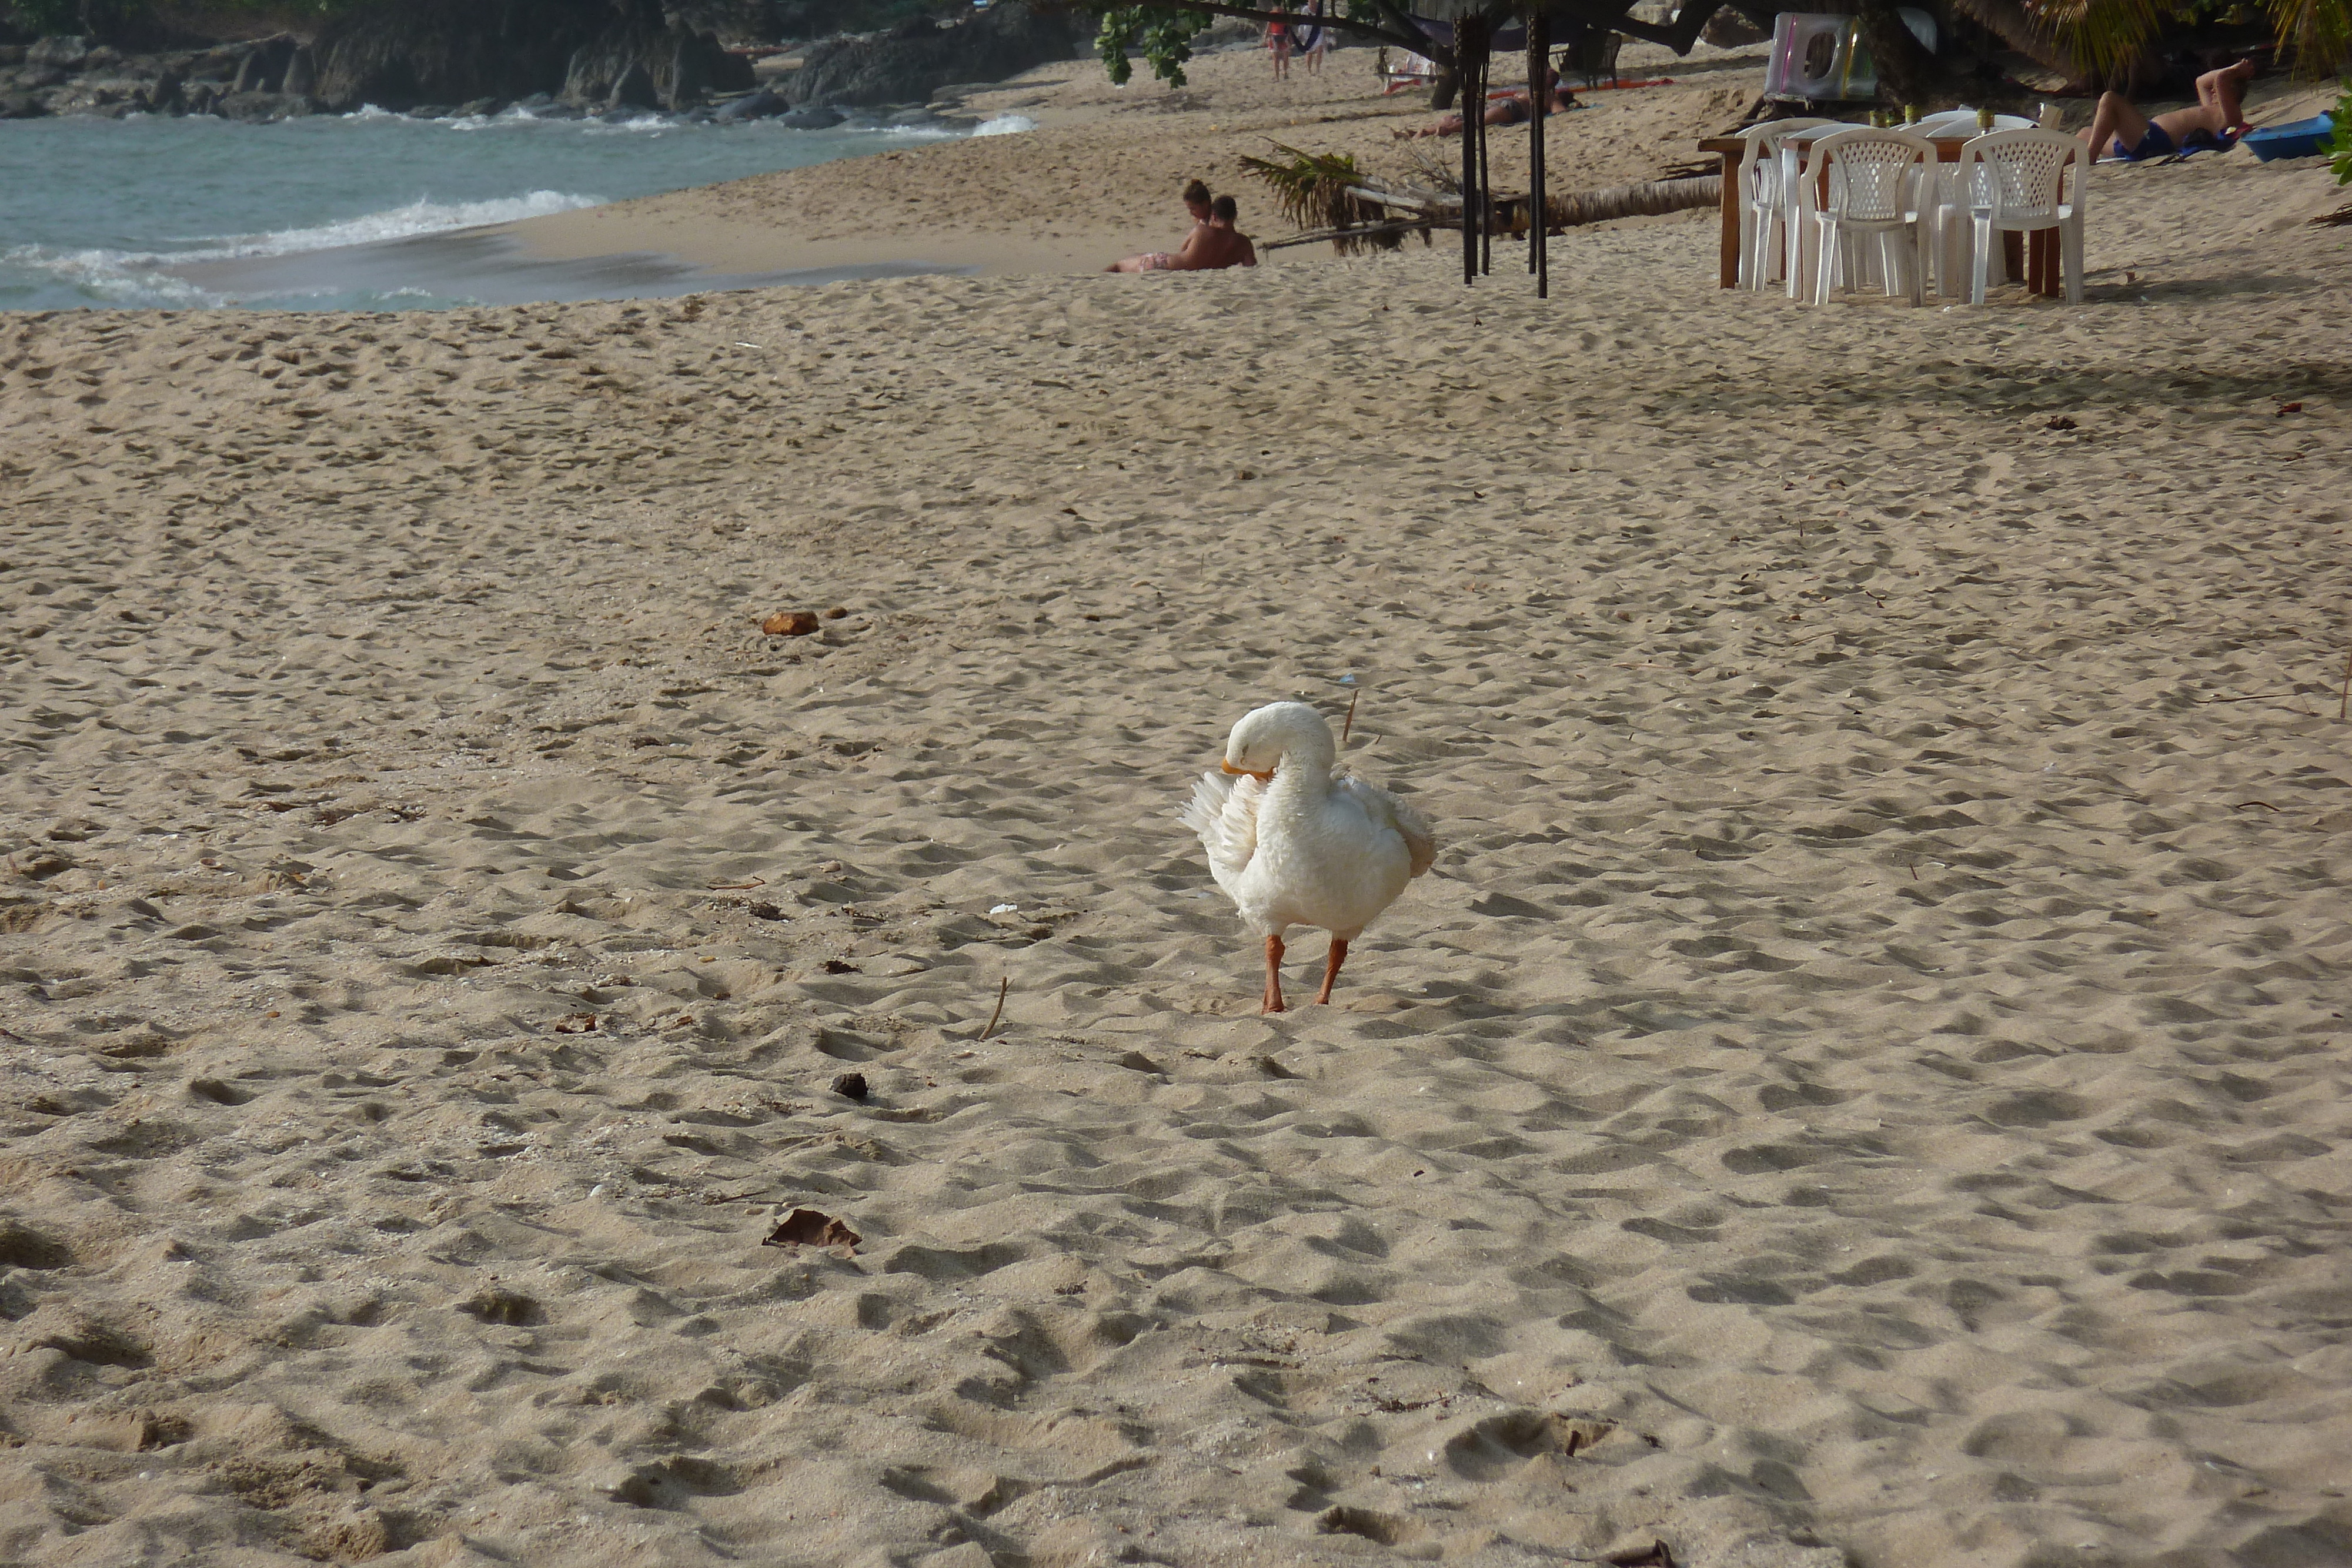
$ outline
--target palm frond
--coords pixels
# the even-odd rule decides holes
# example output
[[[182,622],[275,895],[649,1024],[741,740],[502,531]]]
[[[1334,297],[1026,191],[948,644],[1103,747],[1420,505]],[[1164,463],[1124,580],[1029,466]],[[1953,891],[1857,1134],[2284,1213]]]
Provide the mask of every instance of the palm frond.
[[[1352,230],[1378,221],[1382,214],[1353,192],[1364,178],[1352,154],[1313,154],[1274,141],[1278,159],[1244,156],[1240,160],[1244,172],[1266,184],[1284,217],[1297,229]],[[1334,249],[1342,256],[1368,248],[1395,249],[1402,237],[1391,231],[1354,237],[1343,232],[1333,239]]]
[[[2182,0],[2047,0],[2028,6],[2028,12],[2078,72],[2111,78],[2122,77],[2168,24],[2184,17]]]
[[[2299,73],[2314,78],[2342,70],[2352,58],[2352,5],[2346,0],[2267,0],[2267,6],[2282,51],[2291,54]]]

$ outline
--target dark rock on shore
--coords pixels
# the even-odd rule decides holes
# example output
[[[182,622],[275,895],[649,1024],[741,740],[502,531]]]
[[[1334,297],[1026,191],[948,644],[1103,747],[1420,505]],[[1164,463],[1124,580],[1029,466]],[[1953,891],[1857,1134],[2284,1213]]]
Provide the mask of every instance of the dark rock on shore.
[[[402,109],[423,101],[457,103],[486,98],[511,100],[546,92],[575,106],[682,109],[700,103],[712,92],[745,89],[755,85],[748,63],[721,48],[713,34],[663,23],[658,8],[640,4],[606,9],[553,0],[421,0],[415,4],[372,8],[341,17],[324,28],[313,45],[316,96],[340,110],[369,103]]]
[[[401,110],[421,104],[457,104],[485,97],[512,99],[562,86],[574,51],[590,41],[598,18],[560,0],[423,0],[412,5],[366,8],[331,20],[312,43],[316,96],[336,110],[353,110],[366,103]]]
[[[317,109],[304,87],[305,51],[289,36],[257,42],[131,55],[106,45],[92,47],[82,37],[52,37],[0,53],[0,97],[12,119],[47,114],[115,117],[139,112],[177,115],[219,113],[228,99],[238,99],[232,112],[240,118],[279,118]]]
[[[877,38],[836,40],[812,47],[802,68],[779,84],[785,98],[797,104],[816,102],[866,105],[926,101],[940,87],[982,79],[1001,80],[1044,63],[1077,57],[1091,51],[1090,36],[1067,15],[1051,15],[1006,2],[948,26],[920,17]]]
[[[697,5],[686,0],[377,0],[333,17],[309,42],[292,34],[211,45],[150,27],[137,35],[147,53],[126,54],[115,45],[138,41],[120,27],[107,33],[108,43],[80,34],[0,47],[0,117],[26,118],[47,114],[216,114],[247,120],[363,107],[476,113],[479,104],[520,101],[550,117],[656,110],[727,123],[782,114],[784,124],[816,130],[841,122],[837,106],[921,103],[946,84],[1001,79],[1043,62],[1084,55],[1088,40],[1068,16],[1039,14],[1013,0],[949,26],[921,17],[882,36],[835,40],[812,48],[805,67],[781,83],[761,89],[747,60],[728,51],[703,24],[728,8],[722,0]],[[716,111],[695,112],[717,98],[746,93]]]
[[[722,49],[714,35],[671,27],[616,27],[578,50],[571,59],[561,95],[567,102],[676,110],[704,102],[711,93],[751,89],[756,82],[749,62]]]
[[[230,90],[236,94],[277,94],[286,91],[285,79],[299,47],[298,40],[287,34],[259,41],[244,56]]]
[[[42,37],[28,47],[24,57],[26,65],[68,73],[81,70],[89,53],[89,47],[86,39],[78,36]]]
[[[732,100],[719,108],[712,117],[719,123],[732,123],[771,117],[782,113],[786,107],[784,99],[771,89],[762,88],[758,90]]]

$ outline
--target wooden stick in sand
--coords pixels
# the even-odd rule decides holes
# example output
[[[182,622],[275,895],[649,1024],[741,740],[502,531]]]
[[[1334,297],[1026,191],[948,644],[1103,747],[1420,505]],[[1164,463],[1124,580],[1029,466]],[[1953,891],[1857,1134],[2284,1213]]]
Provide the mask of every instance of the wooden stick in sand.
[[[1009,976],[1001,977],[999,996],[990,1019],[978,1037],[979,1041],[988,1039],[1001,1018],[1009,988]]]
[[[1345,747],[1352,728],[1352,723],[1358,702],[1362,689],[1360,687],[1351,693],[1350,701],[1344,723],[1340,745]]]

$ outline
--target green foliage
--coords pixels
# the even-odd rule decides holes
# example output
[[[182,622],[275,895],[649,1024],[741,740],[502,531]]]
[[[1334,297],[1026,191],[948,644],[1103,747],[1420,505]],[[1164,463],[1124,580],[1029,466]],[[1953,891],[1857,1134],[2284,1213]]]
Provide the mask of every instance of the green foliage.
[[[2352,57],[2352,4],[2346,0],[2265,0],[2282,49],[2290,50],[2300,71],[2315,78],[2342,68]]]
[[[16,0],[10,7],[18,25],[28,31],[44,37],[74,33],[79,26],[80,9],[79,0]]]
[[[2077,67],[2118,75],[2169,27],[2215,20],[2221,9],[2210,0],[2049,0],[2048,4],[2027,8]],[[2352,0],[2263,0],[2281,47],[2307,75],[2324,75],[2343,66],[2352,48]]]
[[[2352,184],[2352,88],[2347,88],[2331,110],[2335,129],[2326,148],[2329,154],[2329,165],[2340,185]]]
[[[1208,14],[1166,5],[1139,5],[1106,10],[1095,44],[1112,84],[1124,87],[1131,78],[1130,50],[1140,52],[1150,65],[1155,77],[1178,89],[1187,85],[1183,64],[1191,58],[1190,40],[1209,27],[1214,19]]]
[[[1145,0],[1142,4],[1104,8],[1095,47],[1113,84],[1124,87],[1131,78],[1130,53],[1140,53],[1151,66],[1154,76],[1178,89],[1187,85],[1183,64],[1192,57],[1189,42],[1214,23],[1213,15],[1185,8],[1180,0]],[[1395,1],[1344,0],[1340,6],[1325,8],[1349,20],[1412,35],[1414,26]],[[1303,0],[1233,0],[1241,5],[1263,4],[1269,11],[1286,5],[1303,6]],[[1080,9],[1097,10],[1097,5],[1080,0]]]
[[[1239,160],[1245,172],[1267,184],[1280,212],[1297,228],[1352,229],[1379,220],[1380,211],[1352,192],[1364,179],[1352,154],[1312,154],[1276,141],[1276,160],[1245,156]],[[1360,238],[1343,235],[1333,239],[1334,250],[1345,256],[1365,248],[1397,248],[1402,237],[1392,233]]]
[[[9,14],[18,27],[41,36],[105,33],[108,21],[122,22],[143,17],[202,22],[238,13],[248,13],[289,18],[302,16],[329,16],[359,8],[373,0],[113,0],[93,6],[81,0],[0,0],[0,11]]]
[[[2079,69],[2097,72],[2111,78],[2123,76],[2129,66],[2158,37],[2167,24],[2179,20],[2183,7],[2173,0],[2055,0],[2033,10],[2042,24]]]

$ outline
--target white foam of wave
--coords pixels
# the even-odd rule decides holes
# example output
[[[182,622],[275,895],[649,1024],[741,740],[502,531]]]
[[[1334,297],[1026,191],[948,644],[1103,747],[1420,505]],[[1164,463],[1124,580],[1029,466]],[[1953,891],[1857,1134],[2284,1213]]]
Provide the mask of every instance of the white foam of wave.
[[[152,259],[101,249],[58,251],[37,246],[19,246],[0,252],[0,279],[9,268],[47,276],[101,303],[135,308],[216,308],[232,302],[226,297],[215,295],[152,267]]]
[[[913,124],[884,127],[882,133],[888,137],[921,141],[945,140],[956,137],[960,133],[952,128],[933,124]]]
[[[326,225],[255,235],[226,237],[167,256],[129,256],[131,261],[181,263],[289,254],[402,238],[516,221],[603,204],[604,197],[542,190],[517,197],[472,202],[446,203],[420,200],[397,208]]]
[[[1029,117],[1014,113],[1006,113],[992,117],[973,129],[971,136],[982,137],[1024,133],[1037,130],[1037,122]]]
[[[170,308],[220,307],[232,300],[203,289],[163,269],[193,263],[292,254],[481,226],[603,204],[598,197],[541,190],[520,197],[467,203],[413,202],[404,206],[332,224],[259,235],[197,240],[187,249],[166,252],[132,252],[97,248],[65,250],[26,245],[0,250],[0,265],[47,276],[97,299],[119,305]]]
[[[626,133],[671,131],[678,128],[678,122],[661,114],[646,111],[623,121],[608,122],[595,118],[578,122],[589,132]]]

